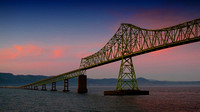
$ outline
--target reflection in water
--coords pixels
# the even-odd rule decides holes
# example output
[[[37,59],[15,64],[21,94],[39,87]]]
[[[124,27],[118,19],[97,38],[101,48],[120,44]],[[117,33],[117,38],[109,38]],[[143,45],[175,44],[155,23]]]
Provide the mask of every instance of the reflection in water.
[[[140,89],[144,90],[149,90],[151,95],[139,96],[103,96],[104,90],[112,90],[116,87],[88,87],[89,93],[85,94],[76,94],[76,87],[70,87],[71,92],[65,93],[61,92],[63,88],[58,86],[58,92],[44,91],[26,90],[10,89],[6,89],[0,88],[0,111],[78,111],[76,112],[83,111],[104,111],[125,112],[130,111],[143,112],[178,111],[189,111],[187,112],[196,111],[200,111],[200,88],[198,87],[144,87]],[[50,88],[47,89],[50,90]]]

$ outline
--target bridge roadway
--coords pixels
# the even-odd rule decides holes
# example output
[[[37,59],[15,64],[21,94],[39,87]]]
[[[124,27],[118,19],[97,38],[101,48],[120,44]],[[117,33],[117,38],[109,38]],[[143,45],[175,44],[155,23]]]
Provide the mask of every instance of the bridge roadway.
[[[180,24],[166,28],[156,30],[152,30],[141,28],[131,24],[122,23],[118,30],[105,46],[97,52],[87,57],[81,59],[80,67],[78,69],[65,73],[52,77],[42,80],[25,85],[24,85],[19,88],[25,88],[35,86],[39,86],[55,82],[72,78],[76,77],[80,75],[85,74],[86,70],[106,64],[121,60],[123,56],[123,58],[133,57],[139,55],[159,50],[167,48],[186,44],[194,42],[200,41],[200,18],[198,19],[197,19]]]

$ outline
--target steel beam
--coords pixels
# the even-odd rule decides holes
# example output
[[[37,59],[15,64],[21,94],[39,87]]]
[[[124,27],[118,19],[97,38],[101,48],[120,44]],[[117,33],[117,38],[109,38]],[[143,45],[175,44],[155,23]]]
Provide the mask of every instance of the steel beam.
[[[132,58],[126,58],[121,60],[121,64],[118,77],[117,83],[116,90],[128,89],[135,90],[139,90],[138,87],[138,86],[135,73],[133,65]]]

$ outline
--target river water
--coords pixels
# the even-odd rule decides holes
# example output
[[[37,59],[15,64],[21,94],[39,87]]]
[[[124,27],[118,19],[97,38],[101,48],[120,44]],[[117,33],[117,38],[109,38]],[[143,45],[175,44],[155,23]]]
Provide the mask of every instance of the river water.
[[[34,112],[40,111],[51,112],[106,112],[200,112],[200,87],[141,87],[140,90],[149,90],[151,95],[137,96],[104,96],[103,94],[104,90],[114,90],[116,87],[88,87],[88,94],[79,94],[75,91],[77,87],[70,87],[70,92],[65,93],[61,92],[62,88],[58,86],[58,91],[54,92],[49,91],[50,87],[49,86],[48,91],[44,91],[16,89],[12,89],[0,88],[0,112],[25,112],[29,111]]]

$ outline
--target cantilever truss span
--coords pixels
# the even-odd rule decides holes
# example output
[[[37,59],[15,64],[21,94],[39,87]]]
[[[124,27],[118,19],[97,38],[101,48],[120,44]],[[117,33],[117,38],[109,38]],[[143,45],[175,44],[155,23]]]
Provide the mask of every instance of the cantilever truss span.
[[[48,83],[60,81],[66,79],[77,77],[78,75],[85,74],[85,70],[96,67],[106,64],[121,60],[123,58],[121,57],[126,58],[131,57],[158,50],[176,46],[194,42],[200,41],[200,18],[190,21],[181,24],[166,28],[155,30],[144,29],[133,25],[131,24],[122,23],[118,30],[117,31],[104,47],[97,52],[87,57],[81,59],[80,68],[66,73],[42,80],[29,84],[22,86],[23,87],[29,86],[30,85],[39,86],[43,84],[48,84]]]

